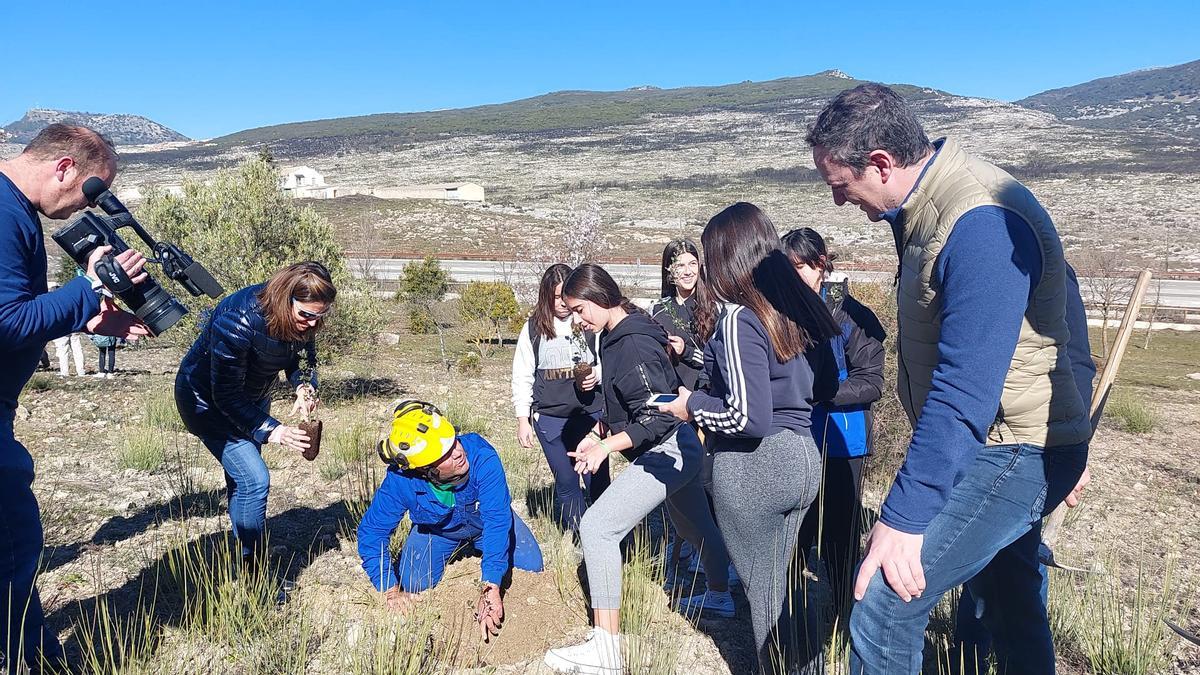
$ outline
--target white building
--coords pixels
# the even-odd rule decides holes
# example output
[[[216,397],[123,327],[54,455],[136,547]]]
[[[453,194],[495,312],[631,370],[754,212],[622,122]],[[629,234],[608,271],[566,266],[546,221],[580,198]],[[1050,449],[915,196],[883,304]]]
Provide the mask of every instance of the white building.
[[[281,185],[284,190],[323,188],[326,184],[324,176],[307,165],[283,169],[281,173]]]

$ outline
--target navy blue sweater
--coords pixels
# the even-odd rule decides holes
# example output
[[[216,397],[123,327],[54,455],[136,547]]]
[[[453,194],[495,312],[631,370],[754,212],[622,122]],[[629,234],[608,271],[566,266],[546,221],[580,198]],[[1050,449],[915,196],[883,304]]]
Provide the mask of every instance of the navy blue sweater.
[[[3,356],[4,367],[0,373],[0,417],[10,419],[17,406],[18,396],[35,369],[46,342],[86,328],[87,321],[99,312],[99,297],[86,277],[80,276],[51,293],[47,292],[47,254],[38,213],[25,195],[4,175],[0,173],[0,352]],[[0,457],[0,464],[4,464],[7,458]]]
[[[935,263],[931,283],[942,291],[941,329],[938,346],[939,360],[932,377],[931,390],[919,414],[906,458],[882,507],[881,521],[893,528],[911,534],[923,533],[929,522],[943,509],[952,488],[962,479],[980,449],[985,445],[987,432],[996,415],[1004,383],[1030,297],[1042,274],[1041,250],[1031,229],[1020,217],[1000,207],[986,206],[973,209],[960,216]],[[1068,282],[1069,312],[1073,344],[1066,349],[1076,360],[1088,353],[1086,324],[1080,329],[1082,305],[1078,301],[1078,289]],[[893,225],[899,209],[883,214]],[[1084,378],[1090,391],[1090,378],[1079,377],[1081,390]]]
[[[753,311],[741,305],[726,304],[713,335],[704,348],[705,372],[710,383],[710,390],[691,393],[687,406],[694,420],[701,428],[730,438],[761,439],[784,430],[809,432],[813,398],[814,374],[807,353],[781,364],[776,357],[765,328]],[[836,390],[836,372],[823,374],[822,380]],[[821,360],[827,366],[833,365]]]

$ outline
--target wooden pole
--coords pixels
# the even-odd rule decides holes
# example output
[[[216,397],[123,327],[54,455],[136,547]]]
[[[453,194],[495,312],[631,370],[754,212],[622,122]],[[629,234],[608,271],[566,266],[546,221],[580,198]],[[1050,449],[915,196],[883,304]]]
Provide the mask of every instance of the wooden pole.
[[[1126,348],[1130,340],[1141,305],[1152,275],[1150,269],[1145,269],[1139,274],[1124,314],[1115,340],[1100,374],[1099,379],[1093,393],[1089,413],[1093,434],[1098,426]],[[1044,521],[1042,537],[1043,542],[1048,548],[1053,549],[1066,514],[1067,508],[1065,503],[1060,503]]]

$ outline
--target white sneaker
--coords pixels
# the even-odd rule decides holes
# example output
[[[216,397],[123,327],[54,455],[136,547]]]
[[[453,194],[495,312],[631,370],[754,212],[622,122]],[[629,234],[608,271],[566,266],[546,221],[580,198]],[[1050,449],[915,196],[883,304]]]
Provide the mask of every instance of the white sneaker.
[[[704,593],[678,599],[676,603],[676,610],[682,613],[689,618],[695,618],[699,616],[730,618],[735,615],[735,608],[731,593],[727,591],[721,592],[706,590]]]
[[[98,379],[104,379],[105,377],[105,373],[101,372],[97,372],[92,376]]]
[[[622,675],[623,665],[620,649],[620,635],[613,635],[600,628],[593,628],[588,634],[584,642],[576,645],[548,650],[543,660],[544,664],[556,672],[580,675]]]

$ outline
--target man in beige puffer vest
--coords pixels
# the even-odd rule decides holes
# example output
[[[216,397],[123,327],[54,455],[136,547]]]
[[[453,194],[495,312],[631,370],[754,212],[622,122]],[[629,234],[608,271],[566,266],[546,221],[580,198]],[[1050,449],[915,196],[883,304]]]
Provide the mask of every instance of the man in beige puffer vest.
[[[817,168],[831,188],[835,204],[857,204],[870,220],[891,223],[900,260],[897,281],[898,394],[914,430],[908,453],[870,534],[853,593],[857,601],[850,618],[852,674],[918,673],[922,664],[923,633],[931,610],[945,592],[970,580],[992,637],[1001,672],[1035,675],[1054,672],[1054,651],[1040,590],[1037,552],[1041,518],[1069,493],[1085,468],[1090,429],[1085,406],[1072,374],[1066,308],[1071,286],[1060,240],[1049,216],[1027,188],[1000,169],[965,152],[955,139],[929,140],[906,102],[888,87],[869,83],[839,94],[821,113],[807,136]]]

